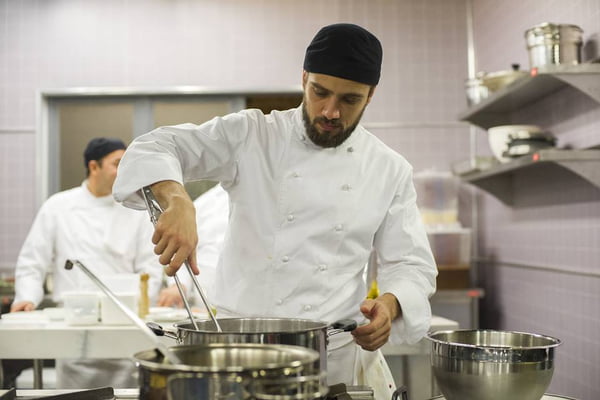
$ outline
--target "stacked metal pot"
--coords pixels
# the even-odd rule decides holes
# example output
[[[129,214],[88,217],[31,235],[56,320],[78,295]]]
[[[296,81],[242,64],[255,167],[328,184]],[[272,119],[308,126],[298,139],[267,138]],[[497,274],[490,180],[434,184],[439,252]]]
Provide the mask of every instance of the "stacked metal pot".
[[[328,336],[356,328],[355,320],[342,320],[330,325],[313,320],[277,318],[225,318],[218,320],[223,332],[217,332],[211,320],[195,320],[197,329],[188,320],[175,324],[176,332],[165,330],[155,324],[147,324],[158,335],[164,335],[175,339],[178,346],[170,347],[183,362],[174,366],[155,350],[142,351],[134,356],[139,369],[140,379],[140,400],[159,400],[191,398],[206,399],[285,399],[308,400],[320,398],[327,395],[326,364]]]

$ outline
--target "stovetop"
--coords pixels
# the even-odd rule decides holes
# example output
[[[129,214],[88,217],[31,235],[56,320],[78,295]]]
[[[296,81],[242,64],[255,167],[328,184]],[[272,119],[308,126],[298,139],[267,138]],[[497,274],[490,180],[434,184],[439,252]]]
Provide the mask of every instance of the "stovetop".
[[[137,388],[133,389],[115,389],[108,387],[86,390],[46,389],[34,389],[0,390],[0,400],[32,400],[36,399],[45,400],[115,400],[138,399],[139,391]],[[370,387],[364,386],[354,386],[334,385],[330,387],[330,393],[326,400],[374,400],[373,391]]]

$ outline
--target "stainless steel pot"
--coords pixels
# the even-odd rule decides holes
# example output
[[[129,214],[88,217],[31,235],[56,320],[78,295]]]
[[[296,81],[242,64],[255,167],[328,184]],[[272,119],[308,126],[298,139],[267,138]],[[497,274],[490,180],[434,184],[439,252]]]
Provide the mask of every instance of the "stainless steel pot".
[[[528,333],[486,330],[457,330],[455,331],[440,331],[428,334],[427,338],[431,341],[431,363],[434,376],[442,393],[447,400],[490,400],[503,399],[540,400],[551,381],[554,368],[554,350],[561,342],[555,338]]]
[[[531,68],[536,68],[559,64],[568,64],[572,65],[581,63],[581,56],[582,38],[583,30],[579,27],[575,25],[565,24],[555,24],[546,22],[535,26],[525,31],[525,35]]]
[[[323,322],[301,319],[275,318],[224,318],[218,320],[223,332],[216,332],[211,320],[195,320],[199,330],[196,330],[190,322],[184,321],[175,323],[176,333],[165,330],[157,324],[149,323],[148,326],[158,335],[164,335],[176,339],[177,343],[185,345],[204,345],[216,343],[251,343],[292,345],[305,347],[317,351],[320,356],[320,371],[327,371],[327,354],[326,349],[329,336],[346,331],[351,331],[357,327],[356,321],[348,319],[337,321],[330,325]]]
[[[182,364],[172,364],[161,354],[155,350],[147,350],[135,354],[134,358],[139,370],[140,400],[193,399],[268,399],[277,397],[279,399],[315,399],[328,393],[324,375],[316,367],[319,355],[316,351],[298,346],[246,344],[218,344],[177,346],[170,348],[182,360]]]

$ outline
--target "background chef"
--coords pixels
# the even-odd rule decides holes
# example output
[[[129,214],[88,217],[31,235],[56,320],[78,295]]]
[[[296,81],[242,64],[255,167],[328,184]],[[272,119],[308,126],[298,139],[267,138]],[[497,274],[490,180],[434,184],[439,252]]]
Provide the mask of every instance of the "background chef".
[[[43,288],[47,273],[51,270],[53,277],[52,299],[59,304],[65,292],[94,286],[88,277],[78,270],[67,271],[64,267],[66,259],[78,259],[98,277],[123,273],[149,273],[149,296],[155,300],[160,289],[162,272],[149,242],[152,234],[152,226],[146,213],[127,209],[116,203],[111,195],[118,165],[126,147],[122,140],[102,137],[91,139],[84,152],[84,164],[88,174],[81,186],[57,193],[45,201],[38,212],[18,257],[15,274],[15,298],[10,312],[34,310],[42,301],[44,294]],[[60,360],[56,362],[58,388],[90,388],[102,386],[123,387],[136,387],[135,367],[130,360]],[[137,285],[131,291],[140,290]]]
[[[411,168],[408,162],[360,125],[359,121],[379,82],[383,50],[377,37],[355,24],[335,24],[321,28],[307,48],[302,72],[303,102],[298,108],[266,115],[258,110],[247,110],[214,119],[201,125],[186,124],[159,128],[136,139],[127,151],[120,166],[114,190],[115,198],[130,207],[144,208],[138,189],[150,184],[165,210],[152,237],[159,260],[172,275],[187,258],[197,272],[194,248],[197,240],[193,204],[181,185],[186,180],[210,179],[220,181],[230,198],[230,219],[223,250],[217,270],[213,302],[221,315],[296,317],[327,321],[365,317],[370,321],[347,335],[333,335],[328,351],[328,382],[354,384],[357,372],[351,367],[360,356],[360,348],[373,351],[387,342],[393,325],[394,339],[411,343],[420,339],[428,330],[431,314],[428,299],[435,290],[436,269],[417,208]],[[366,291],[362,276],[372,247],[379,255],[378,281],[383,294],[374,300],[364,300]]]

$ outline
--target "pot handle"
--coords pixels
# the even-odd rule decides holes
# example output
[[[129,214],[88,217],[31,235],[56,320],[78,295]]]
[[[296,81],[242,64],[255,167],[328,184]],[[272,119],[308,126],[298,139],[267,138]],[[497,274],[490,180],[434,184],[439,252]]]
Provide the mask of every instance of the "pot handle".
[[[392,396],[392,400],[398,400],[399,396],[401,395],[402,396],[401,399],[404,400],[408,400],[408,394],[407,390],[405,386],[401,386],[403,387],[396,388],[393,393]]]
[[[334,322],[329,326],[327,328],[327,337],[340,333],[356,329],[358,324],[355,320],[349,319],[343,319]]]
[[[177,340],[178,338],[176,334],[170,331],[163,329],[162,326],[154,322],[147,322],[146,324],[151,331],[157,336],[164,336]]]

